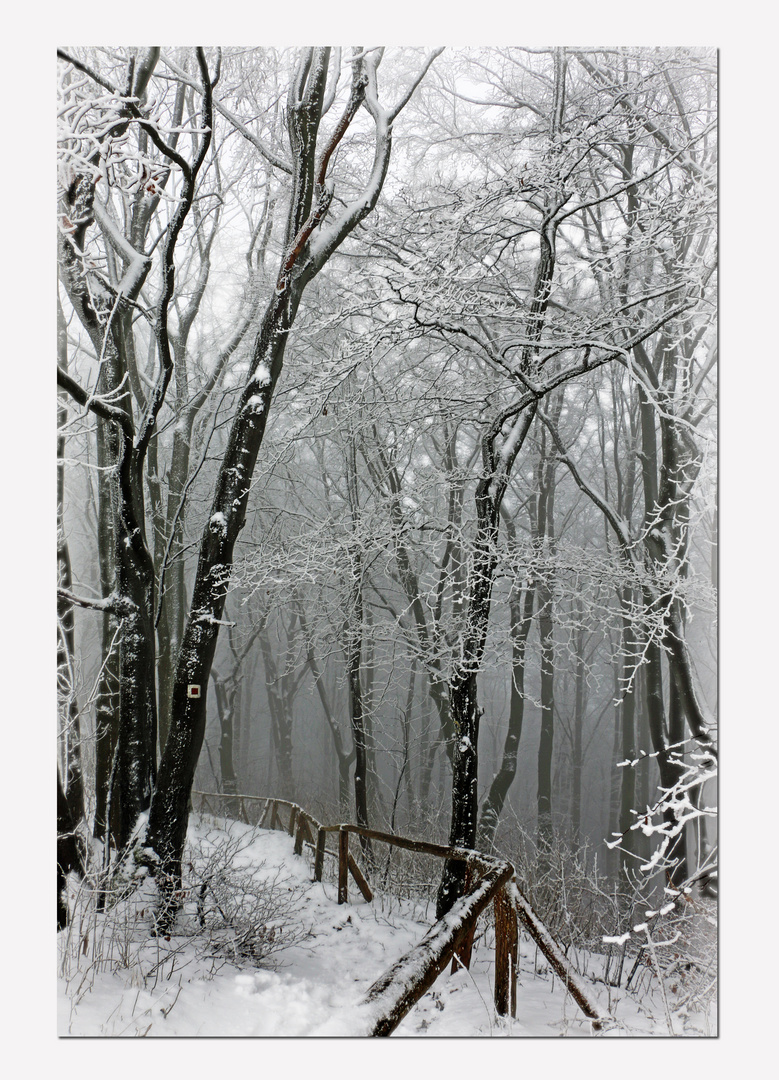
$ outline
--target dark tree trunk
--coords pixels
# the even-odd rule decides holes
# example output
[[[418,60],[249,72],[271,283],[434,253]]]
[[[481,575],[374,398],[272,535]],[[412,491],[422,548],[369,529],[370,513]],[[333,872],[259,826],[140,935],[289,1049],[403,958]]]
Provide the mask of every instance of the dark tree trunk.
[[[350,431],[345,451],[346,490],[350,521],[351,537],[348,544],[348,593],[344,647],[349,691],[350,718],[355,757],[354,787],[356,820],[360,826],[369,827],[370,734],[368,724],[365,687],[361,676],[365,614],[363,590],[363,562],[361,549],[358,483],[356,457],[356,440],[354,432]],[[361,837],[362,852],[368,860],[372,859],[370,841]]]
[[[202,538],[189,615],[178,656],[171,698],[171,727],[162,758],[149,820],[148,845],[156,854],[163,905],[161,920],[163,925],[172,917],[176,905],[170,902],[181,878],[181,857],[186,835],[189,798],[205,731],[206,697],[204,690],[210,675],[231,572],[235,544],[245,521],[252,478],[274,390],[282,369],[287,342],[306,282],[286,260],[274,294],[264,314],[251,361],[249,376],[241,395],[219,471],[210,519]],[[291,245],[308,217],[313,202],[314,156],[327,67],[327,50],[320,50],[313,72],[308,61],[295,77],[308,84],[303,99],[292,104],[289,120],[291,139],[295,153],[294,185],[287,229],[287,244]],[[193,685],[200,688],[195,697],[187,689]]]
[[[512,589],[509,601],[510,627],[512,646],[511,684],[509,706],[509,718],[500,767],[493,779],[481,809],[478,833],[478,845],[480,849],[491,850],[500,816],[516,775],[518,754],[524,716],[525,692],[525,658],[527,641],[531,627],[535,594],[534,586],[529,583],[524,591],[515,585]]]
[[[488,628],[491,596],[496,565],[500,506],[508,478],[507,473],[494,489],[491,471],[478,482],[476,493],[477,529],[468,593],[468,609],[459,655],[454,662],[450,682],[450,711],[455,733],[452,790],[452,813],[449,837],[449,846],[474,847],[476,842],[478,802],[478,740],[481,711],[478,704],[477,676],[481,666]],[[448,860],[445,866],[437,897],[437,919],[443,917],[462,894],[465,882],[466,863]],[[523,418],[523,442],[532,419],[533,411],[529,410]]]
[[[673,680],[669,680],[669,704],[668,715],[669,753],[659,755],[658,762],[661,768],[661,782],[664,787],[670,787],[679,782],[684,774],[684,741],[686,737],[685,715],[681,696]],[[669,880],[672,885],[679,886],[685,882],[688,876],[687,835],[685,826],[678,827],[673,809],[669,808],[664,815],[665,824],[670,828],[681,828],[670,845],[666,857],[670,863]]]
[[[69,297],[103,362],[98,385],[99,393],[110,396],[123,419],[105,424],[106,456],[114,470],[110,486],[113,509],[113,557],[116,593],[132,603],[132,612],[123,618],[119,655],[119,722],[114,803],[118,811],[117,844],[122,847],[128,840],[139,814],[149,807],[155,766],[154,747],[156,724],[155,657],[152,608],[153,570],[144,535],[140,461],[133,445],[134,428],[118,321],[111,322],[113,298],[96,287],[88,287],[73,244],[60,240],[60,268]],[[83,179],[76,199],[84,202],[83,213],[89,215],[94,195],[91,183]]]
[[[57,930],[66,927],[68,920],[68,907],[64,892],[68,873],[74,871],[83,876],[84,869],[75,831],[77,824],[72,815],[68,801],[62,786],[59,770],[57,776]]]
[[[654,758],[650,756],[652,749],[646,702],[646,670],[643,666],[638,673],[636,683],[636,708],[638,748],[641,760],[637,769],[636,788],[637,812],[645,811],[649,804],[650,790],[654,787],[656,772]],[[650,856],[650,838],[639,829],[635,833],[634,847],[637,857],[645,862]]]
[[[544,582],[539,588],[539,631],[541,647],[541,727],[537,763],[537,814],[539,851],[542,855],[549,852],[553,842],[552,805],[552,770],[554,743],[554,644],[553,637],[554,625],[552,613],[552,592]]]
[[[349,650],[348,663],[348,672],[351,722],[355,751],[355,764],[354,787],[356,819],[359,825],[368,827],[368,771],[367,746],[363,700],[360,682],[360,645],[356,644]]]
[[[211,676],[213,682],[220,725],[219,756],[221,791],[229,797],[225,800],[225,810],[228,817],[238,818],[240,810],[238,800],[232,798],[238,790],[233,758],[234,728],[236,709],[236,701],[239,696],[239,686],[232,682],[228,687],[212,669]]]
[[[623,761],[634,761],[638,759],[635,725],[635,692],[638,675],[635,669],[637,662],[637,646],[634,629],[629,619],[623,615],[622,633],[621,692],[621,755]],[[619,830],[623,836],[620,854],[620,866],[623,875],[635,869],[635,832],[630,829],[635,820],[633,812],[636,808],[636,766],[626,765],[621,769],[622,775],[620,801]],[[628,611],[633,602],[633,590],[624,590],[622,596],[623,612]],[[629,690],[625,690],[628,680],[631,680]]]
[[[611,754],[609,810],[608,815],[608,837],[611,842],[619,832],[622,776],[622,770],[617,767],[618,762],[622,760],[621,752],[622,740],[622,706],[619,702],[622,691],[620,683],[620,669],[613,668],[613,700],[617,703],[614,708],[614,722]],[[616,881],[619,876],[619,852],[617,848],[608,848],[606,857],[607,863],[607,872],[610,879]]]
[[[118,835],[118,818],[115,812],[111,823],[107,819],[109,800],[109,788],[119,727],[119,621],[114,614],[106,611],[101,614],[101,666],[97,685],[95,707],[95,804],[94,835],[96,839],[107,841],[111,834],[116,844]],[[98,557],[102,598],[106,599],[112,593],[114,580],[113,535],[110,482],[105,472],[107,456],[104,434],[105,421],[98,420],[97,431],[98,459]]]
[[[477,527],[472,565],[467,588],[467,609],[459,656],[453,664],[449,685],[449,703],[455,738],[453,767],[452,812],[449,839],[450,846],[472,847],[476,844],[478,797],[478,735],[480,714],[477,690],[477,678],[482,662],[489,620],[492,589],[496,565],[500,509],[513,465],[523,445],[536,411],[538,398],[531,398],[522,410],[512,412],[513,424],[500,452],[496,455],[495,444],[505,420],[501,417],[482,438],[483,474],[475,493]],[[545,218],[539,233],[540,249],[527,325],[528,344],[524,347],[522,365],[526,373],[534,371],[536,344],[540,339],[554,276],[556,227],[553,213]],[[437,896],[437,917],[441,919],[463,893],[466,864],[447,861]],[[564,66],[557,68],[557,100],[561,107],[560,79],[565,80]],[[557,112],[552,127],[556,132],[562,113]]]
[[[59,238],[59,271],[72,304],[101,361],[97,397],[92,397],[60,370],[57,382],[104,420],[108,462],[113,468],[112,493],[115,588],[123,606],[119,662],[119,725],[108,799],[117,812],[116,841],[122,848],[129,842],[141,812],[149,808],[156,769],[157,708],[154,626],[154,567],[145,538],[143,477],[146,455],[173,370],[168,333],[168,311],[175,285],[174,252],[177,238],[193,204],[197,175],[211,143],[211,79],[202,48],[196,50],[203,91],[202,136],[196,139],[194,161],[189,165],[168,144],[157,144],[166,158],[180,167],[183,178],[181,195],[171,217],[161,249],[163,287],[155,314],[154,335],[160,367],[155,385],[146,396],[138,379],[133,334],[134,303],[152,266],[152,258],[140,254],[150,219],[151,205],[139,198],[132,211],[131,240],[120,234],[110,215],[95,200],[94,177],[80,173],[69,187],[63,200],[77,228]],[[109,268],[116,267],[115,250],[129,266],[122,283],[112,290],[83,263],[85,231],[97,219],[108,240],[107,253]],[[159,56],[159,49],[150,49],[132,80],[141,96]],[[123,123],[111,129],[116,138],[128,128],[132,114],[140,119],[135,99],[125,107]],[[131,386],[142,412],[137,432],[133,416]],[[140,121],[144,139],[151,131]],[[183,109],[183,92],[177,96]]]
[[[576,635],[575,689],[574,702],[572,760],[572,796],[571,817],[572,843],[574,852],[578,852],[581,845],[582,779],[583,763],[583,731],[586,702],[586,690],[584,644],[584,630],[580,629]],[[579,606],[576,613],[581,620],[584,613]]]
[[[162,595],[159,600],[159,616],[157,621],[159,716],[159,749],[162,754],[170,727],[172,691],[176,660],[184,629],[186,606],[183,553],[183,527],[184,515],[180,508],[185,495],[185,487],[188,479],[194,410],[186,410],[176,425],[168,481],[167,510],[163,527],[155,529],[155,566],[157,579],[161,581]]]
[[[303,292],[345,239],[374,208],[386,176],[392,146],[392,121],[410,96],[410,92],[394,110],[381,109],[375,94],[375,68],[382,56],[361,56],[352,62],[352,86],[348,104],[329,141],[317,159],[317,136],[325,96],[330,49],[317,47],[303,50],[292,78],[287,103],[287,125],[292,156],[291,191],[283,255],[274,293],[266,310],[255,345],[247,381],[240,398],[217,479],[210,519],[203,535],[188,619],[178,659],[172,695],[172,719],[149,816],[148,843],[155,853],[162,903],[160,926],[168,924],[176,911],[175,892],[181,877],[181,858],[186,834],[188,802],[205,728],[205,694],[189,695],[188,685],[204,688],[209,677],[230,578],[235,544],[245,521],[251,483],[273,393],[282,369],[285,350]],[[328,162],[364,101],[375,124],[375,155],[366,187],[335,221],[320,228],[331,205],[333,192],[327,177]],[[423,69],[423,75],[438,53],[431,53]]]
[[[73,604],[58,596],[58,643],[57,654],[58,692],[63,739],[66,783],[66,795],[73,819],[78,822],[84,815],[84,792],[81,753],[81,727],[75,685],[75,641]],[[67,543],[58,544],[58,585],[70,592],[72,584],[69,553]]]
[[[553,844],[552,791],[552,771],[554,747],[554,693],[555,673],[554,620],[554,567],[548,564],[542,571],[537,591],[538,599],[538,619],[541,657],[541,686],[540,690],[541,724],[537,764],[537,839],[542,865]],[[535,545],[541,559],[553,556],[555,547],[554,503],[555,499],[555,461],[552,448],[547,446],[546,429],[542,431],[537,473],[538,494],[535,527]],[[564,396],[559,392],[553,399],[549,414],[555,423],[559,420]]]
[[[78,823],[84,815],[84,795],[81,753],[81,729],[75,682],[75,626],[73,605],[62,596],[58,596],[57,612],[58,616],[57,670],[58,688],[58,701],[64,751],[65,781],[65,792],[72,820]],[[68,592],[72,591],[71,563],[64,522],[64,461],[65,445],[64,426],[67,420],[67,405],[61,392],[58,396],[57,487],[57,549],[58,585]],[[57,305],[57,350],[59,367],[68,371],[67,330],[63,311],[58,296]]]
[[[177,661],[171,700],[171,727],[160,764],[159,776],[149,817],[148,843],[159,859],[162,894],[175,891],[180,877],[180,861],[186,834],[189,797],[205,730],[207,685],[213,661],[227,593],[235,543],[244,524],[252,476],[264,431],[275,383],[280,374],[288,336],[300,298],[300,291],[287,288],[274,297],[265,314],[256,345],[249,380],[243,390],[219,473],[209,523],[203,535],[189,615]],[[200,690],[189,692],[189,686]]]

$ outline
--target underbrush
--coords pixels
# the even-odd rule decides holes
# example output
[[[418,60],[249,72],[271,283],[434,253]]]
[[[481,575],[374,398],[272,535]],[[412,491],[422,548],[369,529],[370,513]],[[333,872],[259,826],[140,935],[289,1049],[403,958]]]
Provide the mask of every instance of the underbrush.
[[[283,951],[313,937],[304,917],[323,920],[309,894],[311,874],[297,860],[278,870],[278,860],[288,848],[287,839],[271,840],[266,831],[242,823],[194,817],[183,859],[181,910],[170,933],[154,934],[159,895],[146,867],[125,861],[106,875],[100,871],[100,851],[95,851],[85,879],[69,878],[70,923],[59,935],[59,967],[72,1013],[100,978],[115,976],[141,993],[156,990],[154,1008],[166,1018],[186,982],[212,978],[222,970],[275,968]],[[640,1033],[708,1036],[716,1031],[716,904],[690,889],[679,891],[656,885],[652,893],[640,878],[620,889],[609,883],[587,851],[574,852],[562,841],[539,853],[533,839],[514,822],[506,821],[501,832],[500,850],[515,866],[520,889],[579,975],[594,984],[596,997],[623,1034],[637,1034],[635,1019],[642,1016]],[[374,920],[382,935],[389,926],[407,935],[411,923],[420,925],[420,937],[433,922],[442,860],[376,843],[368,854],[354,841],[350,850],[368,877],[375,899],[366,906],[350,879],[350,901],[358,907],[354,922],[364,928]],[[558,980],[542,951],[523,933],[519,972],[526,991],[541,979]],[[494,924],[491,904],[479,921],[474,944],[475,973],[490,971],[494,960]],[[323,878],[327,901],[336,900],[337,860],[331,852]],[[333,916],[327,914],[324,939],[321,925],[314,927],[321,948]],[[335,932],[352,920],[353,910],[346,920],[335,919]],[[303,847],[313,869],[311,845]]]
[[[308,885],[252,859],[249,850],[256,839],[255,830],[241,826],[226,829],[204,825],[190,831],[182,866],[181,910],[170,933],[156,934],[155,927],[158,899],[155,883],[144,867],[125,862],[104,873],[100,867],[99,850],[88,860],[86,876],[78,881],[72,874],[68,884],[69,924],[58,936],[59,975],[67,982],[67,994],[76,1005],[103,973],[129,972],[132,984],[147,990],[183,974],[188,966],[197,970],[198,978],[212,976],[228,963],[236,966],[273,967],[280,953],[309,936],[299,917],[302,896]]]
[[[610,1012],[620,996],[630,996],[640,1011],[651,1011],[670,1034],[712,1034],[715,1023],[717,995],[717,904],[692,884],[675,889],[663,883],[661,875],[650,879],[639,874],[617,885],[601,872],[591,851],[585,846],[575,851],[560,838],[541,851],[531,835],[515,821],[506,823],[501,836],[502,853],[516,866],[518,884],[533,908],[580,975],[606,987]]]

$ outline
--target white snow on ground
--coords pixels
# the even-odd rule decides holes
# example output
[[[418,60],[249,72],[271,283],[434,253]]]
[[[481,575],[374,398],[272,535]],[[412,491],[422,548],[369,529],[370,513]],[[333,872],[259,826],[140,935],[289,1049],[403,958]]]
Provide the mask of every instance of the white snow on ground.
[[[299,940],[260,963],[228,959],[192,932],[197,922],[192,914],[167,942],[149,936],[147,906],[142,888],[133,900],[139,919],[135,929],[112,930],[101,938],[99,920],[73,924],[59,935],[58,1032],[64,1036],[348,1036],[350,1011],[377,977],[424,936],[433,918],[426,906],[379,895],[368,905],[354,888],[349,905],[337,905],[335,885],[313,883],[310,858],[294,856],[292,839],[284,833],[258,830],[230,821],[228,834],[241,843],[240,862],[275,883],[274,894],[285,893],[292,900],[283,922]],[[445,972],[404,1020],[393,1037],[442,1036],[591,1036],[591,1027],[529,938],[520,937],[516,1019],[497,1018],[493,1002],[493,937],[485,919],[481,920],[470,971]],[[602,957],[588,956],[585,961],[592,994],[616,1021],[602,1036],[668,1034],[661,994],[648,992],[638,999],[592,979],[602,968]],[[696,1016],[675,1034],[696,1035],[715,1034],[714,1018]],[[192,819],[189,839],[196,842],[214,834],[214,819]]]

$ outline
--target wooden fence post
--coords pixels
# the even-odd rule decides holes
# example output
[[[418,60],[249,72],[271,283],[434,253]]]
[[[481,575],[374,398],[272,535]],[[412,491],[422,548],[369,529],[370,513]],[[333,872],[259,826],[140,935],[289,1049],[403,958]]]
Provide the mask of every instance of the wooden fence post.
[[[348,858],[348,866],[354,880],[358,886],[365,900],[369,903],[372,901],[372,892],[368,883],[350,852]]]
[[[326,832],[324,828],[320,827],[317,832],[316,850],[314,868],[314,880],[318,882],[322,881],[324,858],[326,839]]]
[[[295,824],[297,813],[298,808],[293,804],[290,810],[290,814],[288,830],[288,835],[293,836],[294,834]]]
[[[341,828],[339,831],[339,858],[338,881],[338,905],[348,902],[348,867],[349,845],[349,837],[348,830]]]
[[[452,960],[451,974],[455,974],[461,966],[469,971],[476,926],[475,919],[463,941],[455,951]],[[474,880],[474,871],[469,861],[466,865],[466,871],[463,886],[463,895],[467,895],[471,890]]]
[[[300,811],[298,818],[297,832],[295,841],[294,852],[297,855],[301,855],[304,841],[307,837],[309,841],[313,840],[310,828],[308,815],[304,811]]]
[[[501,1016],[516,1016],[516,972],[518,939],[517,924],[517,911],[505,886],[496,893],[494,903],[495,925],[495,976],[494,991],[496,1011]]]

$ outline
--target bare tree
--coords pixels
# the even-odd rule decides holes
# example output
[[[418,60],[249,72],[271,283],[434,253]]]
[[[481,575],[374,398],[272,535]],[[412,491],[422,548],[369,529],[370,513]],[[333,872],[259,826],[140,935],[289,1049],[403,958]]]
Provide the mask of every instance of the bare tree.
[[[172,896],[180,879],[180,862],[186,830],[188,800],[205,727],[205,696],[191,696],[189,686],[205,686],[210,673],[229,579],[235,543],[245,519],[251,479],[264,432],[273,393],[281,373],[287,343],[304,291],[334,253],[376,205],[389,165],[392,141],[392,125],[437,54],[430,54],[412,85],[395,106],[386,109],[378,100],[378,70],[382,52],[353,54],[351,87],[346,107],[326,142],[319,142],[319,125],[333,99],[328,94],[329,48],[315,48],[302,51],[291,80],[286,108],[292,175],[283,254],[274,293],[263,316],[217,480],[211,514],[202,539],[189,616],[181,644],[171,698],[172,727],[160,764],[159,778],[150,812],[147,842],[159,861],[160,880],[168,896]],[[328,224],[327,215],[334,197],[334,187],[327,174],[331,160],[363,103],[374,123],[374,160],[364,189]]]

